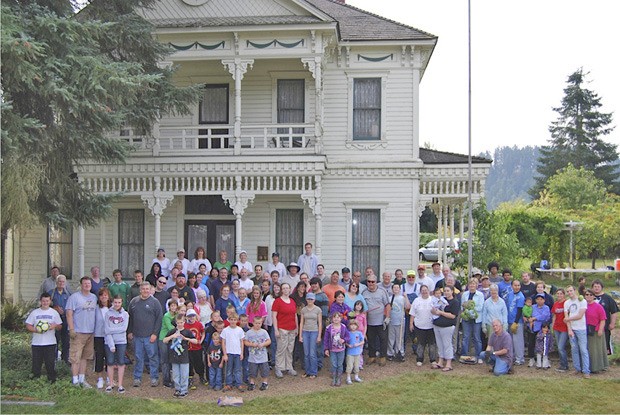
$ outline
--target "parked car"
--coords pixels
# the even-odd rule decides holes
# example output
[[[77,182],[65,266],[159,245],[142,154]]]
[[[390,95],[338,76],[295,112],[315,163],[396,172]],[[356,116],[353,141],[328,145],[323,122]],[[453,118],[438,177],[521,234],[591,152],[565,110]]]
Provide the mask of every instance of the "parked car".
[[[434,239],[427,244],[423,247],[419,249],[419,261],[438,261],[439,249],[443,244],[443,239]],[[455,239],[453,240],[449,239],[447,245],[447,252],[449,257],[451,253],[460,253],[459,244],[459,240]]]

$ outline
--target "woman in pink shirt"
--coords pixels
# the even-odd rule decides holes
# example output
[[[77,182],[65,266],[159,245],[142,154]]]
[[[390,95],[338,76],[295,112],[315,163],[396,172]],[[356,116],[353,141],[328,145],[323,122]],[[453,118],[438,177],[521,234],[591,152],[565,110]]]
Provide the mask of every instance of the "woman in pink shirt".
[[[588,347],[588,351],[590,358],[590,369],[591,373],[595,373],[600,372],[609,368],[609,364],[607,354],[605,332],[604,334],[606,315],[602,306],[595,301],[596,298],[593,290],[587,289],[584,296],[587,302],[586,317],[587,330],[588,334],[587,339]]]

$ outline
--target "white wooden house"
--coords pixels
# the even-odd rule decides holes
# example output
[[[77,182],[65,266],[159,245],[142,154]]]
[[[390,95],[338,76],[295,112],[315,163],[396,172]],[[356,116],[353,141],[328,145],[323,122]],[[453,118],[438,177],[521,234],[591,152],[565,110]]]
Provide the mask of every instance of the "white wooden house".
[[[83,184],[98,193],[123,192],[111,217],[93,228],[77,228],[68,234],[45,228],[14,233],[8,251],[5,293],[16,298],[32,299],[51,265],[57,265],[75,281],[96,264],[107,277],[114,268],[122,268],[130,279],[133,268],[149,269],[157,247],[163,246],[172,259],[178,247],[185,247],[191,260],[196,246],[205,246],[212,263],[220,249],[228,250],[230,259],[242,249],[247,250],[250,262],[265,264],[273,251],[280,251],[282,263],[294,262],[308,240],[328,272],[347,266],[357,270],[371,264],[376,272],[413,267],[418,263],[419,217],[428,205],[435,210],[446,233],[453,232],[455,220],[462,223],[468,191],[467,156],[419,148],[419,86],[438,38],[433,35],[333,0],[162,0],[142,14],[156,26],[156,36],[175,51],[164,64],[179,67],[175,77],[180,85],[204,84],[204,98],[190,117],[162,116],[150,139],[128,130],[117,133],[118,139],[129,140],[137,148],[125,165],[84,165],[77,173]],[[473,199],[481,197],[491,160],[473,158]],[[464,136],[445,139],[463,140]]]

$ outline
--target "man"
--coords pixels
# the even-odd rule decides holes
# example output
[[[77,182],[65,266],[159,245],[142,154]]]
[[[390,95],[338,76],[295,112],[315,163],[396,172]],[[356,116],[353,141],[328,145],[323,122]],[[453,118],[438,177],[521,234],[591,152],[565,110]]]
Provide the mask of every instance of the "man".
[[[243,250],[241,250],[239,254],[239,261],[235,262],[235,265],[237,265],[239,271],[239,275],[241,275],[241,271],[242,269],[246,269],[247,273],[248,276],[252,277],[253,275],[253,267],[252,263],[248,261],[248,258],[247,251]]]
[[[450,277],[454,283],[451,285],[454,289],[455,287],[459,293],[463,290],[460,282],[456,279],[454,275],[453,275],[449,266],[444,266],[442,269],[442,274],[444,278],[438,282],[435,286],[436,287],[444,288],[447,284],[447,281]],[[476,268],[472,268],[472,277],[477,278],[480,282],[481,272]],[[456,295],[456,291],[454,294]]]
[[[390,272],[389,271],[385,271],[382,275],[382,279],[380,285],[379,283],[379,287],[386,290],[386,291],[390,296],[392,293],[392,276]]]
[[[166,287],[165,288],[166,290],[176,285],[176,279],[180,271],[178,268],[173,268],[170,272],[169,276],[167,279]]]
[[[585,315],[587,307],[587,303],[585,299],[580,300],[574,287],[568,285],[566,292],[569,298],[564,302],[564,310],[565,316],[564,321],[567,326],[571,349],[573,365],[577,374],[583,373],[584,378],[590,378],[590,374],[589,355],[587,347],[587,336],[586,319]]]
[[[141,270],[135,270],[134,273],[134,278],[135,282],[134,283],[130,288],[130,292],[128,298],[128,302],[129,302],[134,298],[138,296],[139,296],[141,284],[144,282],[144,278]],[[172,272],[171,270],[171,274],[172,276]]]
[[[179,298],[184,298],[185,302],[191,301],[195,304],[196,300],[194,292],[186,283],[186,279],[185,275],[181,273],[177,276],[176,280],[176,284],[175,286],[179,293]],[[174,287],[167,290],[170,292]]]
[[[417,284],[416,293],[419,297],[420,293],[419,290],[422,285],[426,285],[429,289],[430,292],[433,292],[435,285],[433,280],[424,273],[426,269],[424,265],[420,264],[417,268],[417,277],[415,281]]]
[[[108,277],[100,278],[100,268],[94,265],[91,269],[91,292],[97,296],[100,288],[109,286],[110,280]]]
[[[226,269],[229,273],[233,264],[233,263],[227,259],[227,251],[223,250],[222,249],[219,253],[219,260],[214,263],[213,267],[219,270],[222,268],[226,268]]]
[[[367,281],[369,277],[373,276],[374,278],[375,274],[373,268],[370,266],[368,266],[365,268],[364,281]]]
[[[490,282],[493,283],[498,284],[502,279],[499,275],[499,265],[497,262],[493,261],[488,264],[488,270],[490,274],[489,277]]]
[[[270,284],[272,288],[274,284],[279,284],[280,282],[280,275],[279,271],[275,270],[271,272],[270,277]]]
[[[211,304],[215,304],[216,301],[220,298],[221,290],[224,285],[228,285],[230,288],[230,282],[228,278],[228,270],[224,267],[220,267],[218,274],[218,278],[214,280],[211,284],[210,290]]]
[[[246,268],[240,268],[240,287],[244,289],[249,293],[252,289],[254,285],[254,283],[248,276],[248,272]]]
[[[323,287],[323,291],[326,295],[328,299],[329,306],[330,308],[335,299],[335,292],[344,290],[339,283],[340,276],[338,272],[339,271],[335,271],[331,274],[330,283]]]
[[[488,364],[493,366],[493,372],[495,376],[500,376],[509,373],[512,368],[513,354],[512,340],[509,334],[503,330],[502,322],[495,318],[492,322],[492,326],[493,332],[489,339],[486,351],[480,354],[479,359],[484,359]]]
[[[52,303],[52,308],[57,311],[60,316],[62,323],[62,327],[55,332],[57,343],[61,352],[61,359],[68,365],[70,356],[69,352],[70,348],[70,342],[68,325],[66,315],[66,305],[71,294],[66,287],[66,276],[61,274],[56,277],[56,285],[55,289],[49,291]]]
[[[361,295],[367,288],[367,286],[361,282],[362,278],[362,276],[361,271],[357,270],[353,272],[352,278],[353,282],[357,284],[359,288],[357,292]]]
[[[505,299],[509,292],[512,286],[512,272],[509,268],[502,269],[502,280],[497,284],[499,289],[499,296]],[[524,290],[522,286],[521,291]]]
[[[75,386],[81,386],[84,388],[93,388],[85,381],[85,374],[88,360],[92,360],[94,356],[94,337],[96,312],[98,312],[97,301],[97,296],[91,292],[92,286],[91,278],[83,276],[80,280],[80,290],[69,297],[65,308],[70,338],[70,351],[69,349],[72,375],[72,384]]]
[[[323,264],[318,264],[314,276],[320,278],[322,282],[326,279],[329,281],[330,276],[326,275],[325,273],[325,269]]]
[[[293,290],[300,281],[300,276],[299,274],[301,269],[299,265],[295,262],[291,262],[287,268],[288,274],[282,275],[280,277],[281,284],[288,283]]]
[[[257,263],[254,267],[254,276],[252,279],[255,285],[260,285],[262,281],[263,275],[263,269],[262,265],[258,264]]]
[[[150,382],[152,387],[158,386],[158,376],[159,360],[157,339],[161,328],[163,315],[161,306],[158,300],[151,296],[151,285],[145,281],[140,286],[140,295],[131,300],[129,304],[128,311],[130,317],[128,329],[128,339],[134,342],[136,362],[134,368],[133,378],[134,376],[133,386],[137,387],[141,386],[141,381],[144,368],[145,356],[148,357],[150,376]]]
[[[171,298],[171,294],[165,289],[167,280],[164,276],[159,276],[156,282],[155,292],[153,295],[160,303],[163,312],[166,308],[167,301]]]
[[[432,273],[429,277],[433,282],[433,289],[428,288],[432,291],[436,285],[437,286],[444,278],[444,276],[441,270],[441,264],[438,262],[434,262],[432,265]]]
[[[316,271],[319,264],[318,257],[312,252],[313,246],[309,241],[304,246],[305,253],[299,256],[297,263],[298,263],[300,268],[300,272],[305,272],[308,276],[313,276]]]
[[[377,351],[379,354],[379,365],[383,367],[386,363],[387,347],[387,326],[389,323],[389,317],[391,309],[388,293],[384,290],[378,287],[376,276],[372,275],[367,278],[368,289],[364,291],[363,296],[366,301],[368,307],[367,318],[367,333],[369,356],[368,365],[375,363],[377,358]]]
[[[120,295],[123,301],[123,308],[126,310],[131,289],[129,285],[122,280],[122,272],[119,268],[113,271],[113,277],[114,281],[108,285],[108,287],[110,294],[110,300],[112,300],[116,295]]]
[[[603,292],[604,285],[600,279],[595,279],[592,284],[592,289],[595,295],[595,299],[603,308],[606,314],[605,329],[607,353],[609,355],[613,354],[611,338],[611,331],[615,328],[618,312],[618,306],[611,296]]]
[[[469,355],[469,348],[470,342],[473,337],[474,352],[473,356],[479,356],[482,351],[481,329],[482,327],[482,310],[484,303],[484,297],[482,293],[477,291],[478,281],[472,277],[468,283],[468,290],[462,294],[461,301],[461,309],[463,336],[462,346],[461,351],[463,355]],[[473,314],[467,311],[472,309],[476,311]],[[483,363],[481,359],[477,359],[479,364]],[[470,307],[472,301],[474,305]]]
[[[56,265],[50,269],[50,274],[42,283],[39,290],[38,296],[44,293],[48,293],[56,287],[56,279],[60,274],[60,270]]]
[[[515,360],[514,365],[524,365],[524,342],[522,310],[525,303],[525,298],[520,291],[520,280],[513,280],[512,285],[512,290],[508,292],[508,294],[505,300],[507,308],[507,323],[510,328],[513,344],[513,349]]]
[[[191,264],[189,260],[184,257],[186,253],[184,248],[181,248],[177,250],[177,258],[171,260],[170,268],[171,272],[173,268],[175,268],[177,262],[181,262],[182,266],[182,269],[179,271],[185,275],[187,275],[188,271],[190,268]]]
[[[441,282],[444,282],[444,286],[443,288],[447,287],[451,287],[453,292],[454,297],[460,301],[461,297],[461,286],[460,282],[457,281],[453,275],[449,275]]]
[[[265,268],[270,274],[271,275],[273,271],[278,271],[278,276],[282,276],[286,275],[286,268],[284,264],[280,262],[280,254],[277,252],[273,252],[272,255],[272,262],[267,264],[266,268]]]
[[[339,284],[343,289],[345,293],[348,291],[349,287],[352,282],[351,271],[348,267],[345,267],[341,269],[342,275],[340,282],[339,280]]]
[[[523,294],[525,298],[529,298],[533,297],[536,292],[536,285],[535,283],[531,281],[531,274],[528,272],[524,272],[523,274],[522,272],[521,285],[521,291]],[[501,296],[501,291],[500,294]]]

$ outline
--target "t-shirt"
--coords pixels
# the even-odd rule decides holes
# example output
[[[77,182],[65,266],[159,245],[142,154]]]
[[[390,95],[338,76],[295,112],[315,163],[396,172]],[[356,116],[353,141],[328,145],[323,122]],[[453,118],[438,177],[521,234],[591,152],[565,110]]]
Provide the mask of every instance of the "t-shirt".
[[[363,296],[365,299],[368,306],[367,321],[369,326],[374,326],[383,325],[385,306],[389,304],[389,299],[386,291],[378,288],[373,292],[369,289],[363,292]]]
[[[188,341],[181,338],[174,338],[167,344],[168,350],[168,358],[170,363],[178,364],[182,364],[189,363]],[[181,334],[187,338],[194,338],[193,334],[190,330],[182,329]],[[165,337],[171,336],[178,330],[175,328],[167,333]]]
[[[205,330],[203,325],[198,319],[193,323],[185,322],[184,327],[185,329],[190,331],[193,333],[193,337],[200,340]],[[189,343],[189,350],[192,351],[201,350],[201,343],[195,344]]]
[[[277,312],[277,325],[278,329],[289,330],[296,330],[296,304],[293,300],[289,298],[289,303],[284,302],[281,298],[277,298],[274,302],[272,306],[272,311]]]
[[[502,333],[498,336],[493,332],[490,336],[488,344],[494,351],[498,351],[503,349],[507,349],[508,353],[496,357],[505,362],[511,367],[513,362],[513,351],[512,338],[506,331],[502,331]]]
[[[555,302],[551,310],[552,315],[555,315],[555,320],[553,326],[553,330],[559,332],[567,332],[567,326],[564,320],[564,307],[565,301],[560,302]]]
[[[76,333],[91,334],[95,332],[95,323],[97,304],[97,298],[94,294],[90,293],[84,296],[80,290],[70,296],[66,306],[66,310],[73,310],[73,316],[74,330]]]
[[[30,313],[25,322],[37,328],[37,324],[41,322],[49,324],[62,324],[62,321],[58,312],[51,308],[44,310],[40,308],[37,308]],[[53,345],[57,343],[56,341],[55,330],[49,329],[44,332],[32,334],[32,346],[40,346]]]
[[[245,333],[243,329],[237,326],[234,327],[230,326],[223,329],[221,334],[221,338],[225,340],[226,350],[227,354],[241,355],[241,341],[245,338]]]
[[[426,330],[433,328],[433,321],[431,312],[432,308],[432,297],[425,298],[419,297],[416,298],[411,306],[410,312],[409,314],[414,317],[414,324],[416,328]]]
[[[605,330],[609,330],[609,326],[612,314],[618,313],[618,306],[614,299],[609,295],[604,293],[598,296],[595,296],[595,301],[600,304],[603,308],[605,312],[606,316]]]
[[[221,342],[218,346],[213,343],[212,342],[209,346],[207,351],[212,367],[217,367],[221,364],[222,354],[222,347]]]
[[[447,327],[456,325],[456,320],[460,310],[459,300],[453,297],[451,300],[447,300],[448,305],[445,306],[443,310],[446,313],[454,314],[455,318],[449,318],[445,316],[441,315],[433,321],[433,325],[440,327]]]
[[[264,363],[268,361],[268,355],[267,351],[268,347],[246,346],[248,351],[248,362],[253,363]],[[255,344],[261,344],[270,338],[266,330],[262,329],[257,330],[251,329],[245,333],[245,341]]]
[[[301,309],[301,314],[304,320],[304,324],[301,330],[310,332],[314,331],[318,331],[318,323],[321,318],[322,320],[322,312],[320,308],[315,305],[311,310],[308,306]]]
[[[587,310],[587,303],[585,299],[580,301],[578,298],[574,300],[568,298],[564,304],[565,311],[568,315],[570,317],[578,314],[580,309]],[[583,317],[578,320],[569,321],[570,325],[573,330],[586,330],[586,322],[585,311]]]
[[[328,284],[323,287],[323,292],[327,295],[330,308],[335,298],[335,294],[337,291],[341,291],[345,292],[345,291],[342,286],[338,285],[334,286],[332,284]]]
[[[351,331],[348,344],[351,345],[357,344],[364,341],[364,337],[361,331],[357,330],[358,331]],[[354,356],[361,355],[363,351],[363,345],[359,346],[347,348],[347,354]]]
[[[396,296],[392,295],[390,297],[391,306],[390,319],[390,325],[395,326],[399,326],[404,323],[405,309],[405,297],[401,294]]]
[[[507,322],[510,326],[513,323],[521,323],[520,321],[516,321],[517,316],[519,308],[523,308],[525,302],[525,298],[522,292],[515,293],[512,289],[507,295],[505,300],[508,312]]]
[[[345,342],[341,342],[341,335],[342,330],[340,326],[336,327],[331,324],[327,327],[331,334],[331,343],[329,349],[332,352],[340,352],[345,350]]]

